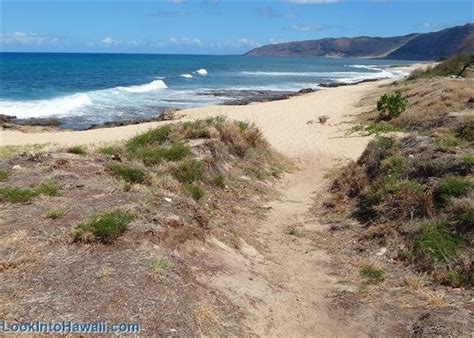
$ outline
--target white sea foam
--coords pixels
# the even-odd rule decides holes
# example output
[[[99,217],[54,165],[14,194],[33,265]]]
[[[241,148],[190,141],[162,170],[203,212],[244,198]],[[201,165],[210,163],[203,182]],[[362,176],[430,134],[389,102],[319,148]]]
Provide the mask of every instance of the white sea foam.
[[[206,69],[199,69],[195,72],[198,74],[202,76],[204,76],[208,75],[208,73]]]
[[[187,79],[191,79],[192,77],[192,75],[190,74],[184,74],[180,75],[180,76]]]
[[[85,93],[80,93],[63,97],[51,99],[28,101],[0,101],[0,109],[3,114],[15,116],[19,118],[28,118],[32,117],[36,118],[40,117],[57,116],[66,116],[71,111],[90,105],[92,102],[89,96]]]
[[[161,80],[155,80],[151,82],[146,84],[124,87],[117,87],[117,89],[123,90],[132,93],[143,93],[158,90],[167,88],[166,84]]]

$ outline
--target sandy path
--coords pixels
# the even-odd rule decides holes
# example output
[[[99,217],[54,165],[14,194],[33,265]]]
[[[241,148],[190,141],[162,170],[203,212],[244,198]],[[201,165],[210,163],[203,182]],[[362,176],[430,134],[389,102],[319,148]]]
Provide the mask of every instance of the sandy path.
[[[381,82],[329,89],[285,100],[244,106],[218,106],[185,110],[185,119],[224,115],[234,119],[251,121],[257,124],[271,144],[278,150],[296,161],[299,169],[285,177],[280,188],[282,197],[270,204],[271,210],[267,219],[258,224],[256,237],[265,249],[261,253],[246,243],[238,252],[214,240],[209,251],[225,270],[214,277],[204,277],[204,282],[228,296],[249,313],[245,324],[255,333],[262,336],[347,336],[355,334],[327,314],[325,297],[337,283],[328,273],[328,262],[330,258],[307,239],[289,235],[287,230],[289,225],[298,223],[309,229],[323,229],[312,217],[309,210],[313,203],[313,193],[322,186],[324,173],[339,160],[358,157],[368,143],[368,138],[344,136],[349,126],[346,122],[361,109],[355,106],[362,97],[375,90]],[[121,140],[160,124],[159,122],[146,124],[78,132],[67,132],[36,134],[23,134],[13,131],[2,131],[2,145],[53,142],[64,145],[94,142],[109,142]],[[329,116],[328,122],[322,125],[317,122],[317,117],[324,114]]]
[[[288,234],[288,226],[299,225],[308,230],[317,230],[323,228],[310,213],[314,191],[319,190],[324,181],[323,174],[340,159],[356,158],[361,154],[369,139],[360,137],[345,137],[345,132],[349,127],[350,116],[361,110],[355,106],[360,99],[375,89],[380,84],[368,83],[350,87],[342,87],[284,101],[243,107],[217,107],[204,111],[200,109],[190,110],[188,116],[201,117],[212,115],[226,115],[232,118],[253,121],[259,126],[272,145],[284,154],[297,160],[299,170],[286,176],[280,190],[282,197],[270,204],[272,209],[267,219],[258,224],[256,237],[266,249],[260,253],[248,245],[242,247],[238,256],[221,243],[216,243],[224,250],[218,259],[226,266],[223,272],[205,281],[228,296],[249,312],[246,324],[255,333],[261,336],[353,336],[348,323],[344,326],[329,316],[326,307],[326,295],[338,284],[329,274],[327,262],[331,259],[323,251],[316,248],[310,240]],[[317,123],[317,117],[324,114],[330,117],[325,126]],[[306,124],[311,120],[316,120],[313,124]]]

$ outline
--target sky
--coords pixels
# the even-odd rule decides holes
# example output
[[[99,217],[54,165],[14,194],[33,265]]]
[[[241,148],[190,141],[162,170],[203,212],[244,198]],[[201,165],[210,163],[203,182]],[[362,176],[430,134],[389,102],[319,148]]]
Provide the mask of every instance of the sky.
[[[330,37],[379,36],[392,36],[408,34],[414,32],[430,32],[474,21],[473,1],[440,1],[378,0],[366,1],[344,0],[276,0],[272,1],[216,0],[143,0],[139,1],[109,0],[96,1],[90,0],[27,0],[6,1],[0,0],[1,33],[0,37],[1,51],[8,52],[97,52],[122,53],[239,54],[265,44]]]

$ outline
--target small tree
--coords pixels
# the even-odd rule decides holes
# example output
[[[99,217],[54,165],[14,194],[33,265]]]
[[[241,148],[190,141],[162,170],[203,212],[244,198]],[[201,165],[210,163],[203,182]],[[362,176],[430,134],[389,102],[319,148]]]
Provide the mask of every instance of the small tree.
[[[397,91],[392,94],[384,94],[377,102],[377,110],[379,113],[379,118],[382,120],[391,120],[391,119],[399,116],[406,109],[407,99],[402,97],[400,92]]]

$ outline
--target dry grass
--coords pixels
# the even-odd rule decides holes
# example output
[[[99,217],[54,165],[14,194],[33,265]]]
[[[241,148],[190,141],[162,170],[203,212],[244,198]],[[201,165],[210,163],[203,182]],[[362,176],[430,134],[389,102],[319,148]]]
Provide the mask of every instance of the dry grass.
[[[442,291],[438,291],[424,290],[425,291],[420,291],[420,295],[424,298],[429,306],[437,307],[438,306],[442,306],[447,304],[446,293]]]

